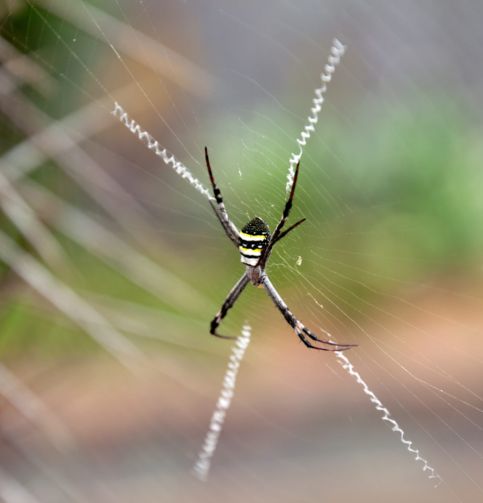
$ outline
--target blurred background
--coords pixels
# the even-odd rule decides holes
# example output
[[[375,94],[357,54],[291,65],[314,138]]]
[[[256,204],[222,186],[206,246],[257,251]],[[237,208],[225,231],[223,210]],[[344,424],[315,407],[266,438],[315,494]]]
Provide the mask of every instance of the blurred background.
[[[483,347],[483,199],[481,195],[483,150],[483,4],[479,2],[288,1],[242,2],[154,0],[2,0],[0,10],[0,499],[6,502],[236,502],[375,501],[475,502],[483,499],[482,373]],[[226,420],[207,483],[200,483],[190,472],[205,437],[233,343],[209,337],[209,323],[243,270],[237,253],[223,233],[206,199],[144,146],[111,113],[116,101],[207,186],[202,148],[209,146],[212,165],[231,217],[240,227],[257,214],[274,227],[283,208],[288,161],[307,116],[334,36],[348,46],[328,91],[317,129],[304,152],[292,220],[308,219],[276,248],[268,269],[271,279],[295,314],[316,332],[329,331],[337,341],[359,344],[347,356],[444,481],[436,489],[357,385],[332,354],[306,350],[261,289],[248,288],[224,322],[221,333],[237,335],[245,321],[252,325],[252,340],[240,370],[236,394]]]

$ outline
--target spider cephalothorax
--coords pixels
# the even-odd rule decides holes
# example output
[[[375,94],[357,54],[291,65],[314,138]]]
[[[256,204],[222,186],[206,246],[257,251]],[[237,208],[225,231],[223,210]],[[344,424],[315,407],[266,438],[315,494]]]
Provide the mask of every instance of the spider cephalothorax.
[[[246,265],[246,270],[242,276],[229,293],[220,310],[211,322],[210,333],[216,336],[224,338],[232,338],[217,333],[217,329],[222,320],[249,282],[255,285],[264,287],[271,299],[300,339],[309,348],[327,351],[341,351],[354,346],[350,344],[338,344],[328,340],[320,339],[301,323],[292,313],[276,290],[266,273],[265,268],[273,247],[276,243],[299,225],[306,220],[301,219],[283,231],[282,230],[290,214],[299,172],[299,164],[297,164],[289,196],[285,204],[281,218],[271,235],[268,226],[260,217],[255,217],[239,231],[236,226],[230,219],[224,205],[220,189],[216,185],[209,160],[207,148],[205,146],[205,158],[216,204],[211,203],[216,215],[230,240],[239,248],[241,262]],[[318,343],[329,347],[318,346],[314,343]]]

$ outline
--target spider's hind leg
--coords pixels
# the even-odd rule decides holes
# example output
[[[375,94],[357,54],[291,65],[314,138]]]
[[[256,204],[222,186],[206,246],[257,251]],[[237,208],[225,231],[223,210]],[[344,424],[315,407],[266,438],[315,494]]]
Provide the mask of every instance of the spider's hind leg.
[[[328,351],[343,351],[351,348],[357,346],[356,344],[341,344],[328,340],[318,338],[318,337],[300,322],[296,320],[296,325],[294,328],[296,333],[305,345],[309,347],[314,349],[318,349]],[[323,348],[313,345],[305,338],[304,334],[314,341],[324,344],[332,347],[329,348]]]
[[[234,304],[248,283],[250,278],[245,273],[235,285],[229,293],[224,302],[220,310],[213,319],[210,324],[210,334],[220,338],[229,339],[236,339],[236,337],[231,336],[227,336],[217,333],[217,329],[223,319],[226,315],[228,311]]]
[[[302,332],[296,332],[298,336],[305,346],[310,349],[313,349],[325,351],[336,351],[336,349],[319,347],[313,344],[306,338]]]
[[[355,346],[352,344],[339,344],[329,340],[320,339],[301,323],[293,314],[283,300],[267,276],[265,275],[262,280],[262,283],[268,294],[287,322],[294,330],[296,334],[308,348],[326,351],[343,351]],[[311,342],[311,340],[325,345],[329,347],[321,347]]]

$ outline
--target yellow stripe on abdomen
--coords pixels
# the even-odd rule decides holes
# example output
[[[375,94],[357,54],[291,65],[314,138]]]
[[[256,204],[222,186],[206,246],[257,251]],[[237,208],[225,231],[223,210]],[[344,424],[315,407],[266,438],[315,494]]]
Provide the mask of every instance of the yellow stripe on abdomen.
[[[241,239],[247,241],[265,241],[267,237],[267,236],[262,234],[260,235],[253,235],[245,233],[241,231],[239,233]]]
[[[250,249],[252,248],[247,248],[240,246],[239,247],[240,252],[246,254],[244,255],[248,255],[256,257],[260,256],[263,249],[262,248]]]

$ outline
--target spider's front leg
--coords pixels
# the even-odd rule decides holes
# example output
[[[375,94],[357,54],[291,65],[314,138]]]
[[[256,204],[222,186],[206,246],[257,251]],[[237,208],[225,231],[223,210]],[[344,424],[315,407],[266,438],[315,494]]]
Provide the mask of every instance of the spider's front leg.
[[[221,322],[226,315],[228,311],[234,304],[248,283],[250,278],[245,273],[235,285],[229,293],[224,302],[220,310],[216,315],[211,322],[210,327],[210,334],[214,335],[221,338],[228,339],[235,339],[236,337],[229,336],[225,336],[220,334],[216,331]]]
[[[271,299],[282,314],[287,322],[294,330],[297,335],[307,348],[328,351],[343,351],[355,346],[354,344],[339,344],[329,340],[320,339],[307,328],[295,317],[276,290],[266,274],[263,276],[262,283]],[[311,340],[325,345],[330,347],[320,347],[311,342]]]
[[[258,265],[264,269],[275,243],[304,221],[305,219],[299,221],[284,232],[282,230],[290,214],[292,206],[300,168],[300,161],[296,167],[296,168],[289,196],[285,204],[282,214],[282,216],[274,230],[270,240],[261,257]]]
[[[221,192],[216,183],[212,170],[209,158],[207,146],[205,149],[205,160],[212,188],[215,201],[210,200],[210,203],[216,215],[226,234],[233,243],[238,247],[240,238],[239,237],[239,232],[235,224],[230,219],[224,204]]]

